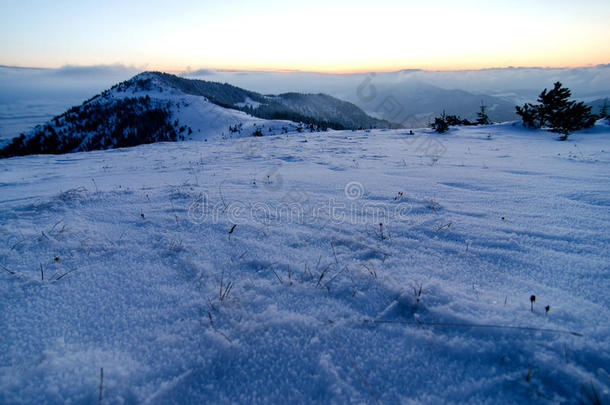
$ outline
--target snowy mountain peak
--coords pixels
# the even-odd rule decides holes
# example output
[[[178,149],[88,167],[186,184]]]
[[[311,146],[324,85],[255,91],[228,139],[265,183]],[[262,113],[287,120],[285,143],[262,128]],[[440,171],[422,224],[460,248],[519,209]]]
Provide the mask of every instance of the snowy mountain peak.
[[[0,157],[7,157],[34,154],[51,154],[116,148],[163,141],[175,141],[193,139],[223,138],[254,135],[259,136],[308,130],[347,129],[389,127],[390,123],[370,117],[353,104],[322,94],[287,93],[274,96],[267,96],[226,84],[196,80],[191,80],[160,72],[143,72],[124,82],[120,83],[58,116],[28,133],[15,138],[0,151]]]

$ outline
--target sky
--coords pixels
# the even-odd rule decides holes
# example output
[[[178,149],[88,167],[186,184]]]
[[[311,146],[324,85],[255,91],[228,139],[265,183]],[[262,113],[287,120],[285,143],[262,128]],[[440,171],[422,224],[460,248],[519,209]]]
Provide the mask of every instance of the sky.
[[[606,0],[498,0],[494,1],[450,0],[429,2],[405,0],[351,1],[312,0],[308,1],[274,0],[261,1],[235,0],[213,1],[141,1],[1,0],[0,5],[0,64],[15,66],[48,67],[121,64],[141,69],[176,71],[203,68],[253,70],[298,70],[320,72],[346,72],[387,71],[416,68],[438,70],[473,69],[514,66],[571,67],[610,63],[610,2]]]

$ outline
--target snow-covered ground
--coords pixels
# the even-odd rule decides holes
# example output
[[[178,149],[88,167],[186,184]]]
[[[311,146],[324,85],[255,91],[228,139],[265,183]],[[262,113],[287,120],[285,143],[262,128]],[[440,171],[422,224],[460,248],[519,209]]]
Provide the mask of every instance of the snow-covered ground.
[[[0,330],[0,403],[149,403],[153,404],[350,403],[576,403],[595,394],[608,401],[610,382],[610,235],[610,127],[600,126],[559,143],[548,133],[526,131],[508,124],[457,129],[443,135],[389,131],[337,131],[145,145],[133,148],[55,156],[35,156],[0,160]]]

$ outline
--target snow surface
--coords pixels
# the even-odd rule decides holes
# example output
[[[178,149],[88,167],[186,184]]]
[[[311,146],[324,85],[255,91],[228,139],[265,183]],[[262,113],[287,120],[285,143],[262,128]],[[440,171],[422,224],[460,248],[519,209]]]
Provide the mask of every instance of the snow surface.
[[[576,403],[594,392],[607,402],[610,395],[610,311],[609,286],[610,128],[602,125],[559,143],[551,135],[506,124],[456,129],[443,136],[419,131],[339,131],[155,144],[130,148],[55,156],[33,156],[0,160],[0,315],[0,403],[145,403],[149,404],[352,403]],[[493,325],[558,330],[505,329]],[[531,312],[530,295],[537,295]]]

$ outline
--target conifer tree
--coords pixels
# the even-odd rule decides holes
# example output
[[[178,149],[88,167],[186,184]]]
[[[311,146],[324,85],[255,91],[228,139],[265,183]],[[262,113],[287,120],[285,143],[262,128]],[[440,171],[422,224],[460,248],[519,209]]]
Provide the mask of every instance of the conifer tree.
[[[577,130],[590,127],[594,125],[596,116],[591,113],[591,107],[587,106],[582,102],[577,102],[569,100],[571,93],[569,89],[562,86],[561,82],[556,82],[551,90],[544,89],[540,94],[537,100],[539,104],[535,104],[528,103],[521,107],[516,107],[517,114],[521,116],[524,126],[532,128],[538,128],[549,127],[551,131],[563,134],[560,140],[566,140],[569,133]]]
[[[486,112],[487,108],[487,107],[482,101],[481,103],[480,110],[477,114],[477,119],[476,121],[477,125],[489,125],[491,122]]]

